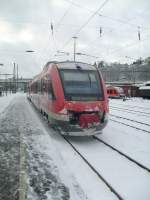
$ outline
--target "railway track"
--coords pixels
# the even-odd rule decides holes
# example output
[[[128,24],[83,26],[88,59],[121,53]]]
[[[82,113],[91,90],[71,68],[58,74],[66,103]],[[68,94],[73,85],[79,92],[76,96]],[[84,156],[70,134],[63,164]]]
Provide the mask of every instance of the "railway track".
[[[150,113],[149,112],[147,113],[148,112],[137,111],[129,109],[123,108],[119,108],[114,106],[110,106],[110,110],[111,109],[127,112],[125,113],[130,113],[142,116],[149,117],[150,117]]]
[[[123,200],[123,198],[113,187],[104,177],[100,174],[88,160],[79,152],[75,146],[75,145],[72,144],[67,137],[62,135],[62,136],[65,140],[74,150],[90,168],[98,177],[101,181],[103,181],[110,190],[119,200]]]
[[[109,120],[117,123],[122,124],[129,127],[139,130],[145,133],[150,133],[150,131],[144,129],[134,126],[128,124],[123,122],[118,121],[113,119],[109,119]]]
[[[85,157],[76,147],[69,139],[67,136],[62,135],[62,136],[65,140],[73,149],[80,157],[89,167],[98,177],[101,181],[103,181],[110,190],[110,191],[114,193],[114,194],[119,200],[123,200],[124,199],[121,194],[118,193],[118,192],[103,176],[92,164],[89,160],[85,158]],[[120,155],[122,156],[129,161],[133,163],[138,167],[139,167],[143,170],[148,171],[146,172],[150,173],[150,168],[147,167],[142,164],[126,154],[119,150],[113,146],[104,141],[96,136],[92,136],[93,139],[101,143],[112,150],[112,151],[116,152]]]
[[[113,104],[114,106],[118,106],[118,105],[122,107],[123,106],[125,108],[132,108],[130,109],[136,108],[148,111],[149,110],[150,112],[150,107],[148,107],[136,106],[123,104],[118,104],[118,103],[114,105],[114,102]],[[136,111],[136,110],[135,109],[135,111]]]
[[[78,147],[74,143],[69,140],[71,139],[66,136],[61,135],[64,139],[72,148],[77,154],[93,172],[108,188],[116,197],[117,199],[122,200],[124,199],[124,197],[121,191],[118,190],[118,187],[116,190],[116,186],[109,180],[106,175],[100,172],[99,171],[95,165],[94,167],[94,163],[87,157],[86,159],[86,155],[83,154]],[[113,152],[113,151],[117,153],[127,160],[128,160],[128,162],[134,163],[135,166],[143,170],[148,173],[150,173],[150,169],[137,161],[128,155],[119,150],[110,144],[106,142],[95,136],[94,136],[90,138],[97,141],[101,143],[107,147]],[[47,125],[47,122],[46,123]]]
[[[125,120],[134,122],[140,124],[150,127],[150,124],[142,122],[136,121],[138,120],[129,119],[125,117],[120,116],[112,114],[109,115],[112,116],[116,118],[122,119],[126,119]]]
[[[109,144],[103,140],[97,137],[98,136],[93,136],[93,138],[101,143],[102,143],[113,150],[126,158],[138,166],[147,171],[150,173],[150,168],[147,167],[137,161],[126,154],[122,152],[116,148]]]
[[[111,116],[110,120],[116,123],[119,123],[130,127],[144,132],[146,133],[150,133],[150,124],[143,122],[142,122],[135,120],[120,116],[112,114],[110,114],[110,118]]]

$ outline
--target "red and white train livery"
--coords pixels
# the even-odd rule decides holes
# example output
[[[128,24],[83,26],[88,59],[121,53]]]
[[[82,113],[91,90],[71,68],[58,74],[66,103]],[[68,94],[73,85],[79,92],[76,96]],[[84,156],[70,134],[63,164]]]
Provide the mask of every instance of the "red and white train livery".
[[[109,113],[108,104],[107,93],[105,85],[101,75],[97,68],[89,64],[84,63],[80,62],[75,62],[67,61],[65,62],[49,62],[44,66],[43,71],[32,80],[29,84],[29,88],[28,97],[37,108],[46,116],[50,123],[55,125],[61,129],[61,134],[74,135],[79,135],[83,136],[88,135],[93,135],[99,132],[105,127],[108,121],[108,111]]]

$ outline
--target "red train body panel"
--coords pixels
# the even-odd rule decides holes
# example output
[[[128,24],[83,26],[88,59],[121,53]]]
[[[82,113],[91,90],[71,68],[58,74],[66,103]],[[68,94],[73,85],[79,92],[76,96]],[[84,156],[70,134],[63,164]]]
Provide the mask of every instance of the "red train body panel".
[[[30,82],[29,87],[28,97],[39,110],[47,117],[51,124],[54,124],[61,129],[61,134],[78,135],[94,135],[105,127],[108,121],[108,111],[109,113],[108,104],[107,93],[105,85],[103,80],[101,74],[95,67],[85,63],[63,62],[58,63],[56,62],[54,63],[48,62],[45,66],[42,72],[37,76]]]
[[[125,94],[122,88],[120,87],[107,86],[107,94],[109,98],[121,98],[125,97]]]

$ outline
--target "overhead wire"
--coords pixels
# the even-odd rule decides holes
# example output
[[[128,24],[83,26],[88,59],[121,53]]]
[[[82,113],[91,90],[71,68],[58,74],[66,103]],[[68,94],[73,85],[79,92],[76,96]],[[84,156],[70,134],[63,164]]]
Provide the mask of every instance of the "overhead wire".
[[[145,29],[150,29],[150,27],[147,27],[139,25],[132,23],[129,22],[129,20],[127,21],[120,19],[118,19],[111,17],[100,14],[98,15],[101,17],[106,18],[112,21],[119,22],[120,23],[129,25],[133,27],[137,27],[136,28],[140,26],[140,28]]]
[[[114,18],[109,16],[103,15],[102,14],[98,12],[97,14],[99,17],[103,17],[113,21],[119,22],[123,24],[126,24],[132,26],[137,27],[140,25],[138,24],[130,23],[128,18],[127,21],[122,19]],[[92,10],[86,7],[79,4],[75,3],[71,0],[64,0],[64,1],[72,3],[73,5],[79,8],[81,8],[89,12],[94,14],[95,11]],[[146,27],[141,25],[140,27],[144,29],[150,29],[150,27]],[[136,17],[137,19],[137,16],[133,17],[135,18],[130,19],[130,21],[135,20]],[[142,12],[142,13],[146,11],[144,10],[146,10],[148,9],[144,9]]]
[[[68,14],[70,10],[73,5],[74,4],[70,4],[62,16],[56,24],[56,28],[58,31],[58,29],[61,24],[61,23],[67,15]]]
[[[107,16],[100,14],[99,13],[100,10],[98,10],[102,8],[101,7],[95,11],[93,11],[83,6],[80,6],[82,5],[76,3],[71,0],[63,0],[71,3],[68,8],[65,12],[61,18],[58,23],[59,27],[58,25],[58,29],[61,24],[61,21],[63,21],[69,11],[69,7],[71,8],[72,5],[76,6],[76,7],[84,9],[91,13],[92,13],[92,14],[84,24],[80,27],[76,33],[77,34],[84,28],[95,15],[109,19],[123,24],[126,24],[137,27],[139,26],[135,24],[132,24],[128,22],[125,20],[120,19],[116,19],[112,17]],[[147,27],[140,26],[140,28],[143,28],[150,29]],[[107,0],[100,6],[103,6],[103,4],[106,4],[108,0]],[[22,22],[25,23],[31,23],[35,24],[32,22]],[[40,23],[43,24],[48,24],[46,23]],[[20,22],[15,22],[18,23],[22,23]],[[70,41],[72,38],[68,41],[70,42]],[[98,36],[97,40],[99,38]],[[54,41],[54,36],[53,39]],[[54,46],[56,46],[55,44]],[[66,44],[65,45],[66,47]]]
[[[110,53],[114,53],[123,49],[134,46],[139,44],[137,41],[136,42],[129,44],[127,44],[122,47],[111,51]],[[150,35],[146,35],[149,36],[145,38],[140,42],[143,42],[150,39],[149,38]]]
[[[101,8],[101,7],[99,8],[95,11],[93,11],[83,6],[80,6],[82,5],[76,3],[71,0],[63,0],[69,2],[75,6],[86,10],[91,13],[92,13],[92,14],[84,24],[76,31],[74,35],[77,35],[89,22],[95,15],[98,15],[99,17],[103,17],[108,19],[114,21],[124,24],[129,25],[136,28],[137,33],[139,28],[140,27],[140,31],[142,29],[150,29],[150,27],[140,26],[138,25],[133,23],[128,23],[130,22],[122,19],[118,19],[111,17],[100,14],[99,12]],[[62,49],[66,47],[72,39],[71,37],[63,46]],[[99,39],[99,36],[97,39],[90,43],[90,47],[92,43]],[[102,5],[102,8],[107,2],[106,0]],[[139,32],[138,34],[138,39],[139,37]],[[134,19],[136,18],[135,16]],[[102,25],[101,27],[103,27]]]
[[[76,35],[80,32],[81,32],[82,29],[90,22],[93,17],[95,17],[96,14],[107,4],[109,0],[105,0],[95,12],[88,18],[86,22],[82,25],[81,26],[77,31],[75,34]]]
[[[84,29],[86,25],[91,21],[93,17],[95,17],[96,14],[106,5],[109,0],[105,0],[99,7],[96,11],[92,13],[92,15],[86,20],[87,21],[83,23],[80,27],[74,34],[75,35],[79,34],[79,31],[80,33],[82,29],[83,31],[83,27]],[[62,49],[64,49],[67,44],[68,46],[68,43],[72,40],[72,36],[63,46]]]
[[[58,22],[56,23],[55,34],[52,35],[54,46],[55,44],[55,52],[57,52],[58,52],[58,46],[56,41],[57,41],[56,37],[56,33],[58,33],[58,30],[62,22],[69,12],[72,6],[71,2],[70,4],[67,8],[63,14],[60,18]],[[53,56],[55,56],[55,53],[54,54]]]

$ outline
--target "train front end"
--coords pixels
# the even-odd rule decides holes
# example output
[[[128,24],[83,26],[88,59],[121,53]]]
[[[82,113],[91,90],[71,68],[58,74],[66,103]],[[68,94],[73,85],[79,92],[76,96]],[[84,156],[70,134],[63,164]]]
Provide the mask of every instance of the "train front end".
[[[58,112],[62,115],[64,115],[64,120],[59,121],[59,126],[60,124],[62,134],[73,135],[78,135],[82,136],[89,135],[94,135],[100,133],[101,131],[106,125],[108,121],[108,113],[109,111],[108,106],[108,102],[106,88],[104,82],[100,73],[94,66],[88,64],[82,63],[61,63],[58,67],[59,74],[62,86],[63,95],[64,97],[63,108]]]

